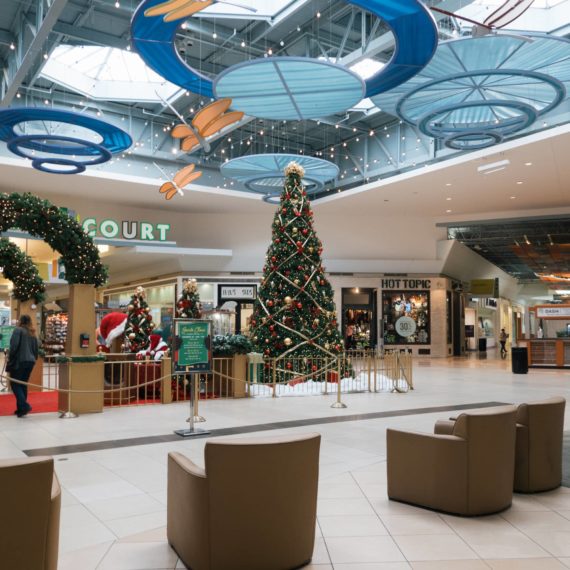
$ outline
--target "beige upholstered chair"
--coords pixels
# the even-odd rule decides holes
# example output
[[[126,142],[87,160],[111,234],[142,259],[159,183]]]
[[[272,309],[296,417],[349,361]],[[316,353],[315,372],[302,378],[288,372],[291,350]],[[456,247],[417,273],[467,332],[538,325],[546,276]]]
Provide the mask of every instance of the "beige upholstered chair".
[[[545,491],[560,487],[562,479],[562,458],[564,417],[566,402],[564,398],[558,397],[542,401],[519,405],[517,415],[516,455],[514,486],[515,491],[524,493]]]
[[[2,504],[0,510],[0,567],[7,570],[57,570],[61,492],[57,477],[54,472],[53,459],[43,457],[7,460],[0,460],[0,488],[2,492]]]
[[[206,442],[204,470],[179,453],[169,453],[168,464],[167,534],[169,542],[185,564],[193,570],[286,570],[300,567],[310,562],[313,552],[315,533],[320,435],[313,434],[294,438],[244,439],[219,440]]]
[[[387,429],[387,440],[388,498],[455,514],[468,515],[478,515],[494,513],[509,507],[512,501],[512,480],[514,472],[516,409],[513,405],[461,414],[455,423],[451,435],[414,433]]]

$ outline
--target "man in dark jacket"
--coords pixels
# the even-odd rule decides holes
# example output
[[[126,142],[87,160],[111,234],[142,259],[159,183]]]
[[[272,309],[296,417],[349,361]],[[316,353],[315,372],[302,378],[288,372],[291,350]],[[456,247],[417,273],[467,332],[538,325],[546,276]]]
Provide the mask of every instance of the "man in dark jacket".
[[[38,356],[38,343],[30,316],[26,315],[22,315],[17,326],[14,330],[10,342],[10,346],[7,369],[12,379],[27,383],[31,374]],[[11,383],[12,390],[16,398],[17,406],[15,413],[18,417],[24,417],[32,409],[27,400],[27,385],[15,382]]]

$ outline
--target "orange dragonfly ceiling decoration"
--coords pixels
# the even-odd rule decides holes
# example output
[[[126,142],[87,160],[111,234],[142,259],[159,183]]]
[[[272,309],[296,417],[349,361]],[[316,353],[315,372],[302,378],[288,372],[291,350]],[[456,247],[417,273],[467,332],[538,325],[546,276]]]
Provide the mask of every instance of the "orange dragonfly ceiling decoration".
[[[225,98],[213,102],[196,113],[190,124],[185,121],[181,124],[176,125],[171,132],[172,137],[176,139],[182,139],[181,148],[184,152],[190,153],[200,145],[207,154],[212,149],[206,139],[209,137],[218,133],[223,129],[238,122],[244,117],[244,113],[240,111],[228,111],[233,99]]]
[[[171,200],[176,194],[184,196],[184,192],[183,190],[187,185],[196,180],[202,175],[202,171],[197,171],[194,164],[190,164],[177,172],[173,179],[168,181],[161,186],[159,192],[164,195],[166,200]]]
[[[257,12],[257,9],[240,4],[219,0],[168,0],[144,11],[146,17],[164,16],[163,21],[170,22],[191,17],[196,13],[206,8],[215,3],[221,3],[239,7],[252,12]]]

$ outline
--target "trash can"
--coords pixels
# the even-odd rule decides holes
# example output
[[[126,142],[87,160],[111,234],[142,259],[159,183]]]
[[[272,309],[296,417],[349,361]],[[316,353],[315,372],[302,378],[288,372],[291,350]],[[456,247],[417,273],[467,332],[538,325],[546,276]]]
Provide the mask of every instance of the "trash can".
[[[528,374],[528,349],[525,347],[512,347],[511,351],[512,357],[512,374]]]
[[[481,352],[486,352],[487,348],[487,340],[484,336],[483,338],[479,338],[478,343],[478,350]]]

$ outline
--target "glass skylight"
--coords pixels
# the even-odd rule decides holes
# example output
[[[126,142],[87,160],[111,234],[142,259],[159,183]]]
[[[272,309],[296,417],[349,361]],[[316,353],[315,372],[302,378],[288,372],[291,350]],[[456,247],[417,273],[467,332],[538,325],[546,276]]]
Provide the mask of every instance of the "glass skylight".
[[[41,76],[88,97],[92,99],[137,102],[157,102],[171,99],[181,88],[166,81],[145,65],[141,58],[133,52],[108,47],[59,45],[52,53],[41,71]]]
[[[369,58],[365,58],[348,68],[365,80],[371,77],[384,67],[385,67],[385,63],[375,60]]]
[[[534,0],[529,9],[503,29],[532,31],[536,32],[549,33],[560,28],[564,25],[570,24],[570,0]],[[458,15],[467,17],[481,23],[502,5],[504,4],[504,0],[475,0],[456,11]],[[460,24],[467,29],[472,26],[464,21]]]

